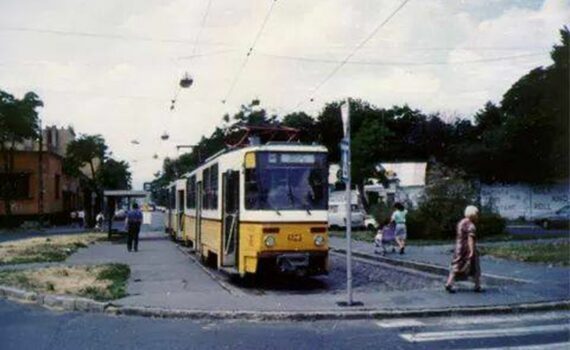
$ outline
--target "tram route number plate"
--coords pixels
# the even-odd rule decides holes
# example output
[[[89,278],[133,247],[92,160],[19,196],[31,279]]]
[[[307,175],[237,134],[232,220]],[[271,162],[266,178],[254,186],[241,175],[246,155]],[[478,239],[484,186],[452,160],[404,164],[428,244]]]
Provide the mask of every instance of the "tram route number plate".
[[[302,235],[300,234],[288,234],[287,238],[289,241],[293,241],[298,242],[302,241]]]

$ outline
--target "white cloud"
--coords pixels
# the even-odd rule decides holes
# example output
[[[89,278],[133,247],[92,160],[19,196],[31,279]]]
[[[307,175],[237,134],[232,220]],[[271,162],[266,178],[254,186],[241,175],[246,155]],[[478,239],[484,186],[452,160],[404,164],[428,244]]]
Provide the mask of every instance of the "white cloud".
[[[224,112],[235,112],[240,104],[257,97],[272,111],[284,113],[303,101],[302,109],[316,114],[326,101],[347,96],[361,97],[379,106],[407,103],[416,108],[470,116],[488,100],[499,101],[503,92],[517,79],[535,66],[549,64],[548,50],[559,40],[558,30],[570,20],[570,3],[566,0],[528,0],[456,1],[452,0],[412,1],[364,47],[354,56],[352,60],[409,63],[398,65],[347,65],[316,93],[314,102],[308,102],[309,93],[333,68],[335,64],[294,61],[269,57],[262,53],[340,60],[399,4],[400,0],[313,0],[278,1],[254,52],[227,104],[220,104],[271,4],[269,0],[213,1],[196,53],[218,53],[192,59],[178,59],[191,54],[207,1],[170,0],[77,2],[72,0],[29,1],[3,0],[0,5],[0,88],[18,94],[31,90],[38,91],[46,104],[41,114],[45,123],[72,124],[79,132],[103,134],[116,156],[133,162],[135,184],[139,185],[161,167],[161,159],[153,160],[152,155],[176,155],[175,143],[195,143],[219,123]],[[124,36],[116,39],[85,36],[70,36],[1,30],[16,27],[39,28]],[[175,112],[170,114],[168,108],[179,78],[187,70],[196,81],[191,88],[181,91]],[[464,62],[536,52],[544,55],[483,63]],[[167,130],[172,138],[165,143],[159,136]],[[141,146],[131,145],[132,138],[141,141]],[[177,39],[185,42],[172,42],[158,39]],[[136,40],[132,37],[152,39],[157,40]]]

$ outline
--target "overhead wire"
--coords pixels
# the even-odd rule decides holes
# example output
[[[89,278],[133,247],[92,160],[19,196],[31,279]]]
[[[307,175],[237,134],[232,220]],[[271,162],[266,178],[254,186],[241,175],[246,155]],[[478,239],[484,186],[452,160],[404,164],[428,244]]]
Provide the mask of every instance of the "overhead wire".
[[[198,45],[198,41],[201,35],[211,8],[212,0],[208,0],[205,10],[201,19],[200,25],[195,37],[194,37],[192,54],[190,57],[190,62],[196,57],[196,53]],[[171,102],[170,110],[172,111],[175,109],[175,105],[182,87],[178,84],[175,91],[174,96]]]
[[[267,24],[275,5],[278,0],[273,0],[256,35],[243,60],[235,76],[231,83],[229,88],[221,102],[225,104],[228,99],[231,95],[241,76],[259,40]]]
[[[309,96],[313,95],[341,69],[356,53],[360,49],[377,34],[378,31],[382,28],[401,10],[411,0],[405,0],[400,3],[400,5],[394,10],[381,22],[361,41],[348,53],[343,60],[338,63],[330,73],[311,90]],[[303,99],[296,105],[295,109],[299,108],[303,103],[305,99]]]
[[[423,62],[401,61],[350,61],[343,63],[346,65],[357,65],[380,66],[418,66],[441,65],[469,64],[474,63],[482,63],[498,61],[511,60],[531,57],[542,56],[548,54],[548,52],[541,52],[539,53],[532,53],[516,55],[502,56],[468,60],[448,61],[429,61]],[[315,63],[339,64],[344,62],[342,60],[324,59],[315,58],[303,56],[282,55],[259,52],[258,54],[266,57],[287,60]]]

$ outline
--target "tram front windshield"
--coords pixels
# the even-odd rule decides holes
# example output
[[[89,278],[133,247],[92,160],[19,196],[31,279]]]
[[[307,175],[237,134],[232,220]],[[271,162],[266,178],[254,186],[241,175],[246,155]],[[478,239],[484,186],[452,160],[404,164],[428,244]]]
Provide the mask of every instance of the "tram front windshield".
[[[304,210],[308,211],[315,210],[326,210],[328,202],[327,170],[326,153],[295,153],[273,152],[261,152],[256,154],[256,168],[246,170],[246,209],[255,210]]]

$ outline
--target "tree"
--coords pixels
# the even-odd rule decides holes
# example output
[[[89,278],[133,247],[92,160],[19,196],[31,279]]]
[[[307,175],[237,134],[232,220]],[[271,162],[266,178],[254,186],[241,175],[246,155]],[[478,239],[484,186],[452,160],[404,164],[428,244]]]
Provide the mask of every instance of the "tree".
[[[104,162],[106,156],[106,152],[108,148],[105,141],[101,135],[82,135],[77,139],[70,142],[67,147],[67,152],[66,156],[71,164],[77,165],[81,167],[88,164],[91,172],[91,179],[96,180],[96,174],[95,161],[98,159],[100,163]]]
[[[3,172],[11,176],[14,172],[14,158],[17,144],[27,140],[36,140],[39,135],[39,121],[37,108],[42,107],[43,103],[35,93],[31,92],[26,93],[22,99],[18,99],[6,92],[0,90],[0,152],[3,156]],[[11,201],[15,191],[14,182],[8,181],[0,184],[0,193],[4,200],[5,211],[7,216],[11,216]]]
[[[109,157],[102,165],[97,175],[99,182],[104,189],[111,190],[127,190],[131,188],[131,173],[129,170],[129,164],[124,161],[118,161]]]
[[[282,120],[281,125],[297,129],[300,131],[299,139],[301,142],[310,144],[318,140],[318,136],[316,122],[312,117],[307,114],[303,112],[297,112],[286,115]]]

